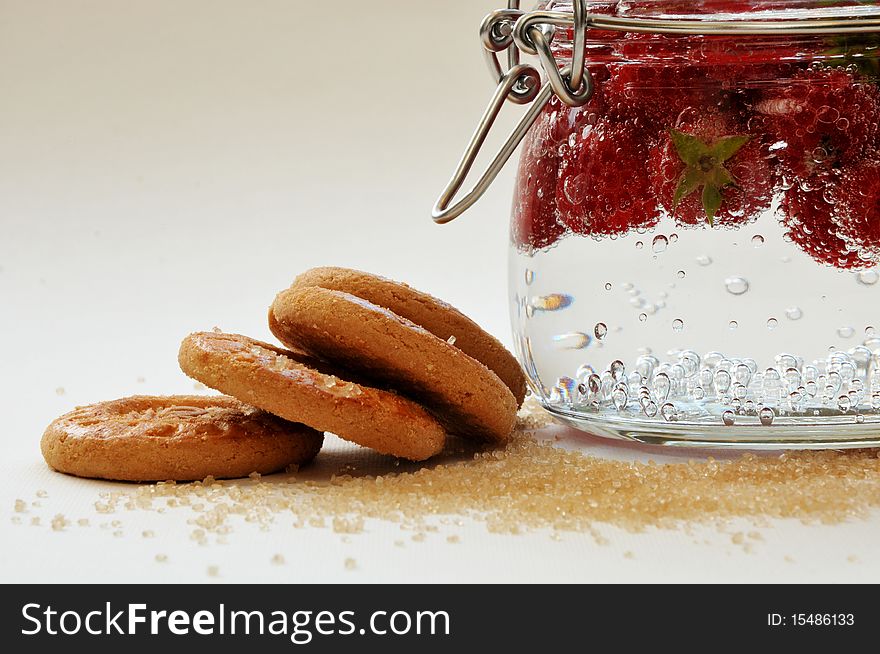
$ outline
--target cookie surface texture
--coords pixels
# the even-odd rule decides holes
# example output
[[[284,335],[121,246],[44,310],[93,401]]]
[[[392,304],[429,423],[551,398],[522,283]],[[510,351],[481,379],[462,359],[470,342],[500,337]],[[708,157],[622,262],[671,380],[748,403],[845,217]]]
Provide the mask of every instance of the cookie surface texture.
[[[385,454],[415,461],[425,460],[441,452],[445,444],[446,430],[421,406],[395,393],[352,382],[329,374],[324,363],[318,371],[312,362],[303,362],[301,355],[239,335],[206,332],[190,335],[182,342],[179,361],[184,372],[208,386],[291,421],[303,423],[322,432],[330,432],[344,439]]]
[[[495,373],[510,390],[516,399],[518,407],[524,401],[527,385],[525,376],[516,358],[494,337],[457,309],[445,302],[402,283],[368,273],[339,267],[323,267],[310,270],[298,277],[293,283],[293,288],[314,286],[344,292],[361,298],[386,309],[422,327],[444,341],[449,341],[466,354],[479,361]]]
[[[168,397],[137,396],[78,408],[54,421],[43,434],[41,448],[46,462],[57,471],[82,477],[134,482],[202,480],[209,476],[217,478],[241,478],[253,473],[268,474],[310,462],[322,447],[323,436],[320,432],[281,419],[229,397],[178,396]]]
[[[425,329],[394,313],[351,294],[314,287],[292,287],[278,295],[272,307],[274,319],[269,323],[276,336],[286,345],[367,376],[426,405],[451,433],[490,442],[505,442],[511,434],[516,418],[517,402],[507,386],[487,367]]]

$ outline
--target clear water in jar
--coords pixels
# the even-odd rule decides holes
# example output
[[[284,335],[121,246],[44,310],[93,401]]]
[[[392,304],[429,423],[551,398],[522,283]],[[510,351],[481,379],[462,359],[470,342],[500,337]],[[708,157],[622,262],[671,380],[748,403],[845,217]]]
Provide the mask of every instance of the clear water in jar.
[[[880,440],[880,165],[876,119],[880,114],[880,96],[875,83],[853,67],[830,68],[807,65],[786,70],[781,78],[707,91],[705,105],[688,98],[666,123],[618,115],[608,102],[572,110],[555,101],[547,108],[525,143],[514,204],[510,274],[511,310],[517,353],[542,404],[561,417],[595,434],[669,444],[688,443],[776,447],[853,446]],[[720,205],[698,185],[683,178],[703,160],[667,142],[673,131],[699,140],[709,150],[722,139],[743,136],[727,149],[741,148],[721,163],[731,178],[716,176]],[[706,129],[704,117],[723,115],[725,129]],[[865,121],[865,129],[848,121]]]

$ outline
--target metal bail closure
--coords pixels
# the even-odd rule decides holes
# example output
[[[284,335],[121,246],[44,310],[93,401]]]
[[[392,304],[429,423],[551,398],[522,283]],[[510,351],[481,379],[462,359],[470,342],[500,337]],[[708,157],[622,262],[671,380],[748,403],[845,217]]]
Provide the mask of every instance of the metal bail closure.
[[[462,214],[481,198],[516,150],[554,93],[569,106],[584,106],[594,94],[593,80],[585,65],[585,43],[589,17],[586,10],[586,0],[574,0],[575,46],[572,65],[559,69],[550,47],[556,17],[544,17],[539,11],[527,15],[515,8],[520,3],[512,0],[509,9],[492,12],[481,25],[481,37],[489,62],[490,72],[499,84],[452,178],[434,206],[432,217],[437,224],[447,224]],[[452,204],[467,178],[504,104],[509,100],[516,104],[532,104],[471,190],[456,203]],[[550,83],[543,84],[538,70],[533,66],[518,63],[521,50],[538,57]],[[510,69],[504,73],[496,54],[507,49]]]

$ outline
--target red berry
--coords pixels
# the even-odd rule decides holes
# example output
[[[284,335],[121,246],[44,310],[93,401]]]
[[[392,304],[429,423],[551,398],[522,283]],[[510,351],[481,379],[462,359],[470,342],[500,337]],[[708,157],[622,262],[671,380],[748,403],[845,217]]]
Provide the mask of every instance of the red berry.
[[[782,221],[787,230],[788,237],[802,250],[819,263],[833,266],[843,269],[858,269],[866,265],[838,234],[838,229],[832,217],[833,208],[826,197],[828,180],[817,176],[808,183],[794,186],[785,193],[782,204],[783,217]]]
[[[874,84],[857,79],[853,74],[842,70],[810,68],[799,72],[783,86],[763,93],[755,105],[755,110],[766,129],[776,142],[777,155],[784,165],[787,173],[804,179],[814,173],[845,167],[876,151],[880,113],[880,91]]]
[[[646,167],[647,155],[647,138],[644,132],[629,123],[615,122],[589,113],[582,125],[577,123],[563,149],[556,192],[556,199],[561,222],[577,234],[603,236],[622,234],[634,229],[652,227],[659,219],[656,200],[652,196]]]
[[[560,161],[559,150],[562,136],[558,122],[561,103],[555,97],[541,114],[524,141],[514,196],[511,237],[514,244],[521,249],[539,249],[551,246],[565,234],[566,228],[559,221],[555,194]]]
[[[863,267],[872,267],[880,263],[880,164],[876,161],[869,161],[841,172],[840,180],[830,191],[829,195],[834,203],[834,222],[837,227],[837,234],[846,243],[847,247],[856,251]]]
[[[774,190],[773,174],[767,152],[760,137],[748,134],[741,120],[728,113],[710,111],[701,115],[690,113],[682,118],[675,129],[669,130],[651,152],[650,165],[654,192],[665,210],[682,226],[698,226],[707,224],[742,225],[752,222],[771,206]]]
[[[673,125],[681,112],[690,107],[710,107],[716,105],[723,97],[721,88],[707,84],[705,72],[689,63],[670,61],[643,63],[622,63],[609,65],[610,77],[608,82],[599,86],[596,94],[602,94],[610,116],[620,120],[633,120],[645,127],[652,127],[655,131]],[[631,35],[635,38],[643,35]],[[666,57],[662,52],[659,57]]]

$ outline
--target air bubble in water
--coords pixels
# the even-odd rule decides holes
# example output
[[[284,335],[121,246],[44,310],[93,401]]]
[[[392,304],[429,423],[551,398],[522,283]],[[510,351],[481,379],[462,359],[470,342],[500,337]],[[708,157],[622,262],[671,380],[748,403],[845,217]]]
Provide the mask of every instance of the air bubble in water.
[[[644,247],[644,243],[642,241],[638,241],[634,244],[637,249],[641,249]]]
[[[532,300],[532,306],[535,310],[552,312],[562,310],[570,306],[574,302],[574,298],[570,295],[558,293],[540,297],[537,297]]]
[[[725,280],[725,285],[728,292],[736,296],[740,296],[746,293],[750,290],[750,283],[745,279],[741,277],[730,277]]]
[[[612,394],[612,400],[614,404],[618,411],[622,411],[626,407],[628,403],[628,395],[626,391],[621,388],[617,388]]]
[[[794,306],[787,309],[785,314],[788,319],[794,321],[800,320],[803,316],[803,312],[800,307]]]
[[[708,267],[713,263],[713,259],[706,255],[701,255],[696,258],[697,264],[703,267]]]
[[[778,326],[778,320],[774,318],[770,318],[767,322],[767,328],[772,331],[773,330]]]
[[[763,246],[765,242],[764,236],[760,235],[755,235],[752,239],[752,243],[755,248],[759,248]]]
[[[719,395],[727,392],[731,385],[731,376],[729,372],[723,369],[717,369],[712,380]]]
[[[679,332],[683,331],[684,327],[684,323],[681,319],[677,319],[673,321],[672,325],[673,331],[678,332]]]
[[[648,317],[646,313],[643,313],[639,315],[639,321],[642,322],[646,322]]]
[[[597,339],[601,340],[607,335],[608,329],[606,324],[600,322],[595,326],[594,330],[594,334]]]
[[[671,387],[670,379],[666,373],[658,373],[655,377],[653,382],[654,392],[658,399],[662,402],[668,398]]]
[[[838,399],[838,409],[843,413],[847,413],[852,407],[851,401],[848,395],[841,395]]]
[[[656,253],[660,253],[666,250],[668,246],[669,241],[667,237],[662,235],[658,235],[653,239],[652,246],[652,250]]]
[[[766,407],[760,410],[759,417],[762,426],[768,427],[772,425],[775,418],[775,415],[772,409]]]
[[[737,383],[747,388],[752,379],[752,371],[746,363],[741,363],[734,369],[734,376]]]
[[[734,330],[738,329],[738,322],[734,320],[730,321],[728,326],[730,330]]]
[[[625,376],[626,372],[624,363],[619,360],[615,360],[611,365],[609,369],[613,379],[617,382],[619,382],[623,380]]]
[[[530,269],[525,269],[525,281],[526,285],[530,285],[534,282],[535,278],[535,272]]]
[[[676,274],[678,278],[682,279],[686,277],[686,272],[683,270],[679,270]]]
[[[855,334],[855,328],[848,326],[846,327],[842,327],[837,330],[837,334],[842,338],[847,339],[852,338]]]
[[[590,336],[581,332],[573,332],[571,333],[557,335],[553,337],[553,341],[558,349],[567,350],[578,350],[587,348],[593,340]]]
[[[863,424],[865,422],[865,418],[863,415],[859,414],[860,415],[857,415],[855,419],[856,423],[861,424]]]
[[[613,288],[611,283],[606,283],[605,286],[605,290],[607,291],[611,291],[612,289]]]
[[[722,416],[722,420],[725,426],[733,426],[735,423],[735,415],[733,411],[728,410],[724,412]]]
[[[875,270],[870,270],[868,271],[862,271],[857,274],[857,279],[858,283],[867,286],[872,286],[876,284],[880,279],[880,274]]]
[[[656,416],[658,412],[658,408],[656,404],[652,401],[647,401],[644,405],[643,409],[646,416],[652,418]]]
[[[674,422],[678,420],[678,414],[673,404],[667,403],[662,406],[660,411],[661,415],[665,421],[670,422]]]

